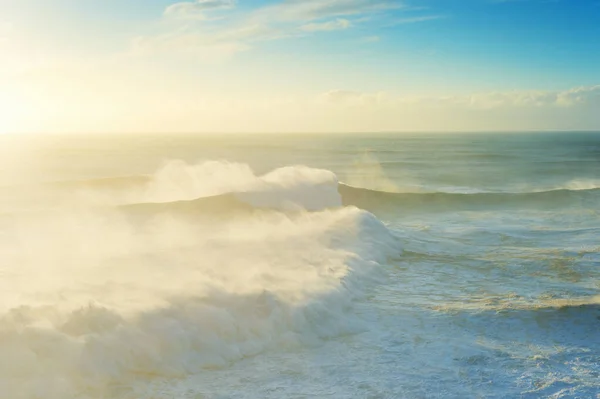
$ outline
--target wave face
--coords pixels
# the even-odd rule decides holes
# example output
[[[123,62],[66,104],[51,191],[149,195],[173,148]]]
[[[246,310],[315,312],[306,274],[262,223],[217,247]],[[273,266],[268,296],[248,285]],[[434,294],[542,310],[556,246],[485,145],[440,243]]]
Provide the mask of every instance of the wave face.
[[[566,207],[589,208],[595,208],[600,200],[600,189],[596,188],[586,189],[559,189],[547,191],[516,193],[472,193],[468,194],[443,192],[423,193],[396,193],[371,190],[340,184],[339,191],[342,196],[344,205],[352,205],[371,210],[379,210],[392,209],[398,211],[413,211],[418,209],[427,211],[468,210],[501,209],[546,208],[552,209]]]
[[[0,382],[4,397],[19,398],[119,397],[119,387],[149,378],[178,378],[227,365],[270,349],[319,345],[324,339],[366,330],[365,324],[351,312],[354,302],[385,274],[384,262],[401,251],[395,238],[374,215],[354,207],[342,207],[335,174],[305,167],[286,167],[258,177],[245,165],[215,162],[193,166],[173,162],[136,188],[118,184],[124,198],[137,204],[114,208],[54,208],[53,212],[18,214],[2,225],[3,240],[0,249],[0,327]],[[220,209],[230,216],[216,221],[211,212],[189,212],[183,200],[191,200],[191,208]],[[131,211],[148,206],[145,219],[131,218]],[[245,217],[233,217],[232,209],[246,207]],[[139,204],[143,201],[163,201],[159,204]]]

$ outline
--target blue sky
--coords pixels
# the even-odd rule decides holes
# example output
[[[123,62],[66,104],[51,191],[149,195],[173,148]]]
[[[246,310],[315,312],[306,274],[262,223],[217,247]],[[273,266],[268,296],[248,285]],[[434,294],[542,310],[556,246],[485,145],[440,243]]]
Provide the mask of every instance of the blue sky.
[[[0,62],[0,82],[5,90],[0,105],[4,104],[4,131],[47,130],[142,130],[158,126],[163,130],[174,128],[193,131],[222,130],[437,130],[447,125],[449,130],[542,129],[600,129],[600,121],[594,108],[600,104],[600,0],[268,0],[197,0],[180,2],[167,0],[0,0]],[[155,123],[136,124],[132,116],[149,112],[157,117]],[[72,123],[66,110],[76,111],[90,120]],[[423,123],[425,118],[434,118],[437,123]],[[120,97],[126,97],[126,102],[115,106]],[[269,110],[281,111],[274,119]],[[37,110],[39,121],[30,116]],[[306,123],[319,117],[320,123]]]

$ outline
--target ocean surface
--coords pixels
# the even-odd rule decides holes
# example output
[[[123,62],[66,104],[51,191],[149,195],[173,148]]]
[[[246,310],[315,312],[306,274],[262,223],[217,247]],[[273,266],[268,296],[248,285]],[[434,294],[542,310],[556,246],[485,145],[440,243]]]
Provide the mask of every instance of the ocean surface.
[[[0,136],[0,397],[8,399],[393,398],[600,398],[600,133],[568,133],[341,135],[140,135]]]

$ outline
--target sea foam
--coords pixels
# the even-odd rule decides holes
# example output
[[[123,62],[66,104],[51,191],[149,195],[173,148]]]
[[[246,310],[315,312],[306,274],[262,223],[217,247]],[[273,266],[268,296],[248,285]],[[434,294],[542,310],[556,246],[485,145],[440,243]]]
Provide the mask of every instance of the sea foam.
[[[328,338],[360,331],[366,327],[352,311],[353,303],[385,274],[384,261],[400,251],[397,240],[375,216],[355,207],[341,208],[335,174],[303,167],[284,167],[259,178],[242,164],[210,163],[195,167],[175,162],[160,171],[136,197],[135,201],[172,201],[236,192],[242,201],[261,207],[295,210],[291,213],[271,210],[218,219],[192,214],[174,214],[166,207],[157,215],[138,223],[119,208],[100,209],[92,207],[57,209],[50,213],[16,216],[4,226],[0,257],[2,266],[0,322],[0,384],[4,396],[17,399],[120,397],[123,387],[158,377],[175,378],[226,366],[269,349],[283,350],[299,346],[316,345]]]

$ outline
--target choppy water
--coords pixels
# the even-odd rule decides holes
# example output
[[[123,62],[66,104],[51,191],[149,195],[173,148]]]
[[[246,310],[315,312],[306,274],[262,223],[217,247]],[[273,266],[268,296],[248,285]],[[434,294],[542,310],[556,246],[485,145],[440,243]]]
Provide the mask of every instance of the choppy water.
[[[0,395],[7,398],[454,398],[600,398],[600,134],[586,133],[516,134],[322,135],[182,136],[2,136],[0,140]]]

